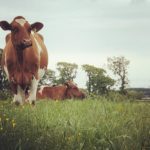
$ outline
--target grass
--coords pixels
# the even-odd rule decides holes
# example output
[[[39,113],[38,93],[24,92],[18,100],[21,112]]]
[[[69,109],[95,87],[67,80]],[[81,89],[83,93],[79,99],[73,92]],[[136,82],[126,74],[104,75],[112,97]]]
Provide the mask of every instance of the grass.
[[[100,99],[94,100],[89,99],[84,101],[75,101],[71,100],[65,101],[38,101],[33,109],[30,105],[26,105],[17,107],[13,105],[8,101],[0,102],[0,150],[83,150],[104,150],[146,150],[150,149],[150,103],[122,102],[111,102],[104,99]]]

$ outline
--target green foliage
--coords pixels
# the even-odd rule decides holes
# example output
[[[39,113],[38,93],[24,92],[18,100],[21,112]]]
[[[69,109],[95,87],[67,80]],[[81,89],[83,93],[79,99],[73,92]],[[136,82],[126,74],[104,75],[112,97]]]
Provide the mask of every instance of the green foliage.
[[[57,65],[57,69],[59,73],[59,76],[57,81],[55,82],[62,84],[66,82],[68,80],[69,80],[73,81],[76,76],[78,65],[74,63],[60,62],[58,62]]]
[[[0,51],[0,90],[2,91],[6,91],[4,90],[9,89],[9,83],[5,73],[4,72],[1,65],[1,62],[3,50],[1,48]],[[0,96],[1,98],[1,94],[0,92]],[[2,94],[3,94],[3,93],[2,92]]]
[[[134,92],[132,93],[136,92],[135,95],[136,93],[142,95],[139,97],[145,98],[146,98],[150,97],[150,88],[128,88],[127,91],[130,92]],[[140,99],[141,98],[139,98],[139,99]]]
[[[87,64],[86,64],[82,66],[83,70],[87,73],[88,79],[87,83],[86,83],[89,94],[93,93],[94,94],[98,94],[98,95],[107,93],[114,84],[116,82],[108,76],[106,75],[106,71],[104,69],[95,67]]]
[[[42,79],[40,80],[39,85],[39,86],[49,84],[53,84],[54,83],[56,79],[55,72],[53,70],[49,69],[48,68]]]
[[[127,95],[129,98],[136,99],[140,100],[141,99],[144,97],[144,93],[141,91],[137,92],[139,91],[131,90],[127,90]]]
[[[17,107],[12,105],[7,102],[0,102],[0,150],[10,150],[19,149],[24,150],[28,149],[43,150],[47,150],[51,149],[56,150],[64,150],[83,149],[89,150],[98,149],[102,149],[127,150],[131,149],[136,150],[147,149],[150,145],[150,115],[149,103],[142,103],[120,102],[118,103],[105,101],[105,98],[100,98],[102,99],[96,100],[91,99],[83,101],[42,101],[38,102],[34,108],[28,105]]]
[[[126,95],[123,94],[118,91],[110,91],[106,97],[106,98],[108,101],[119,102],[126,101],[129,100],[127,101],[133,100],[130,96],[130,98]]]
[[[7,100],[11,98],[12,97],[12,93],[11,93],[10,89],[2,89],[4,90],[0,90],[0,100]]]
[[[126,89],[126,84],[127,86],[129,82],[127,77],[128,71],[127,71],[129,63],[131,62],[124,57],[122,56],[119,57],[114,57],[110,58],[110,56],[107,61],[108,63],[108,68],[115,74],[113,75],[117,75],[119,77],[118,80],[120,84],[120,91],[124,94],[126,94],[125,87]]]

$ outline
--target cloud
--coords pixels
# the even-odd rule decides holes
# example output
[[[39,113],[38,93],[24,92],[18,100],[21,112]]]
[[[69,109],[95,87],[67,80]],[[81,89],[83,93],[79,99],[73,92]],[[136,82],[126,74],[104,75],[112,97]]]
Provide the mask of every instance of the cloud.
[[[146,3],[148,1],[146,0],[131,0],[131,3],[134,4],[139,4]]]

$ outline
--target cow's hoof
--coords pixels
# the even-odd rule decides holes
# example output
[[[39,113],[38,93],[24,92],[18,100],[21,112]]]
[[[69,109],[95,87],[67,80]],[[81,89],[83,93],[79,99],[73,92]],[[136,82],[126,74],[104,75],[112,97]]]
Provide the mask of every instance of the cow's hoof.
[[[33,101],[31,102],[32,106],[35,106],[35,101]]]
[[[14,102],[16,106],[19,106],[21,104],[17,101]]]

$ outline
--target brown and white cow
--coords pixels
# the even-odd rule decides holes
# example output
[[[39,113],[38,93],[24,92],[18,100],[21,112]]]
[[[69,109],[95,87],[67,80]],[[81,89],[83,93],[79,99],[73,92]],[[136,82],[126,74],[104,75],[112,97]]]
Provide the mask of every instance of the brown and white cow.
[[[85,98],[85,94],[81,91],[78,88],[73,82],[70,81],[66,82],[66,83],[62,85],[52,86],[41,86],[40,90],[37,93],[38,100],[39,99],[44,99],[46,98],[56,100],[72,99],[76,98],[81,99]]]
[[[46,86],[41,86],[40,90],[37,92],[37,98],[40,99],[47,99],[45,98],[50,99],[57,100],[61,100],[65,99],[66,95],[64,94],[66,94],[67,86],[65,85],[49,86],[44,85]]]
[[[79,89],[77,86],[77,84],[75,84],[75,83],[71,81],[68,81],[64,84],[67,85],[66,96],[67,99],[75,99],[73,98],[84,99],[85,98],[85,94],[80,90]]]
[[[11,33],[6,36],[6,45],[3,52],[2,59],[2,65],[10,83],[14,94],[14,98],[13,101],[17,104],[23,104],[24,101],[27,94],[28,94],[28,100],[31,104],[35,104],[36,99],[36,95],[38,83],[44,74],[48,64],[48,57],[47,50],[45,46],[43,41],[43,37],[39,34],[37,32],[42,29],[43,25],[42,23],[38,22],[31,24],[23,17],[21,16],[16,16],[10,24],[6,21],[2,21],[1,20],[0,25],[3,30],[9,30]]]

